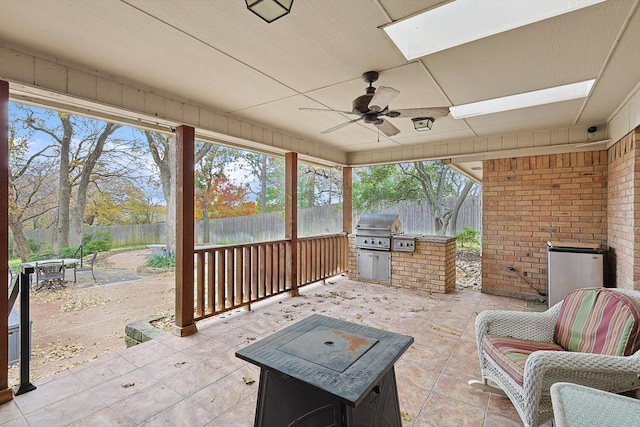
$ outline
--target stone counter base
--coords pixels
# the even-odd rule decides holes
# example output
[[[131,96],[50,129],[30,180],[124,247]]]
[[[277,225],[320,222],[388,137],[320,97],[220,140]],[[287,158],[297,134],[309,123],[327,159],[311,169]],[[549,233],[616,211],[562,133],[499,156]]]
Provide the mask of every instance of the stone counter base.
[[[456,278],[455,266],[456,258],[456,237],[427,236],[416,240],[416,250],[412,253],[391,251],[391,277],[390,282],[381,282],[358,279],[358,259],[354,236],[350,236],[349,241],[348,274],[349,279],[390,285],[403,288],[423,290],[433,293],[447,293],[455,288]]]

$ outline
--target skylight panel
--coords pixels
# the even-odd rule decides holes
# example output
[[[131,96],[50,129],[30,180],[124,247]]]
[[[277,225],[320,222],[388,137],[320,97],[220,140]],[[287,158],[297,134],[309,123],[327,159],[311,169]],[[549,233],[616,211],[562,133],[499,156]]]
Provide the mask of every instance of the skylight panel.
[[[599,3],[606,0],[531,0],[527,1],[509,0],[455,0],[402,21],[397,22],[385,27],[384,30],[408,60],[414,59],[503,32],[570,12]]]
[[[493,99],[472,103],[450,107],[450,113],[456,119],[465,118],[494,113],[507,111],[552,103],[576,99],[583,98],[589,94],[596,79],[594,79],[584,81],[540,90]]]

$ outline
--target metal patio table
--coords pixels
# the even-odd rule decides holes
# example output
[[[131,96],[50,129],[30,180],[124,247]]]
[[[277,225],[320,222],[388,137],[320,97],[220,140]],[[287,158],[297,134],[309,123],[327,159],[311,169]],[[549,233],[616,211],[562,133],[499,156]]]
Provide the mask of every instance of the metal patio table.
[[[332,426],[401,426],[401,421],[394,364],[414,341],[412,337],[315,314],[236,352],[235,356],[261,367],[255,426],[293,426],[297,425]]]

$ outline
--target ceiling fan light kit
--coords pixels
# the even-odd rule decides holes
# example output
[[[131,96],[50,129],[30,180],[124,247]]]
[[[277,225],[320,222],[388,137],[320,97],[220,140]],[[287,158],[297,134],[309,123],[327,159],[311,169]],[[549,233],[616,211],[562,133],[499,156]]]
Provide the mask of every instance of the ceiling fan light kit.
[[[415,130],[418,131],[430,131],[435,120],[431,117],[419,117],[417,118],[412,118],[412,121],[414,125]]]
[[[266,22],[270,23],[286,15],[291,11],[293,0],[245,0],[248,9]]]
[[[378,81],[379,73],[375,71],[369,71],[362,74],[362,79],[369,84],[364,94],[354,99],[352,103],[352,111],[347,111],[328,109],[306,108],[300,108],[300,110],[313,111],[325,111],[357,115],[357,118],[325,130],[320,133],[329,133],[361,120],[367,124],[372,124],[388,137],[398,134],[400,130],[383,117],[393,118],[400,117],[412,118],[416,130],[421,131],[430,130],[434,122],[434,117],[446,117],[449,113],[449,107],[428,107],[390,110],[389,104],[399,95],[399,91],[390,87],[380,86],[377,91],[372,82]]]

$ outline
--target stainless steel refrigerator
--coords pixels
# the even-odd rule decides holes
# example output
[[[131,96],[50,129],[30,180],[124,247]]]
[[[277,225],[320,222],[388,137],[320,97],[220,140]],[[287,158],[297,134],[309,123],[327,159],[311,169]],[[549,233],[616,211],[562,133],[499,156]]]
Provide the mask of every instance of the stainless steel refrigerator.
[[[550,307],[563,300],[568,293],[578,288],[597,287],[604,287],[604,252],[599,249],[599,245],[574,242],[568,242],[548,241],[547,246],[547,300]]]

